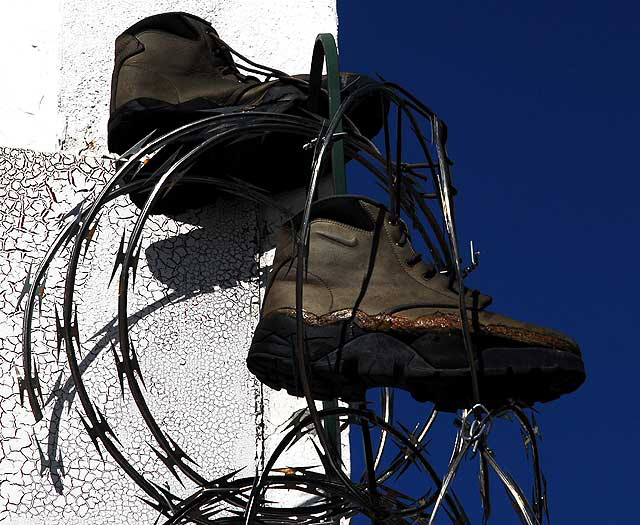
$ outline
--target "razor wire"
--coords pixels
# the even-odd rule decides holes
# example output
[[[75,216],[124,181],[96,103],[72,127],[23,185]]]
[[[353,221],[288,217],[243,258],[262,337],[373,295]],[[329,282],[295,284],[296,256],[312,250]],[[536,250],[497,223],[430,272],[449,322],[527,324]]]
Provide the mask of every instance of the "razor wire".
[[[68,221],[33,275],[28,276],[29,287],[23,323],[23,377],[19,378],[20,395],[26,397],[37,422],[42,419],[45,404],[31,334],[36,301],[51,262],[71,243],[60,319],[56,310],[57,352],[63,348],[82,409],[82,423],[101,456],[103,448],[140,488],[146,502],[163,516],[167,525],[182,523],[331,523],[363,513],[376,523],[433,523],[442,512],[452,524],[470,523],[451,486],[462,461],[472,455],[478,458],[485,523],[490,514],[489,471],[502,483],[520,518],[529,525],[543,524],[546,508],[545,482],[540,469],[536,433],[523,407],[513,403],[489,411],[481,405],[476,372],[472,372],[473,404],[461,412],[448,471],[441,477],[426,457],[427,437],[439,413],[434,407],[413,432],[394,423],[393,390],[386,388],[381,391],[382,415],[362,405],[317,411],[309,386],[302,326],[302,272],[308,241],[309,213],[333,141],[343,140],[347,157],[363,166],[389,194],[391,211],[398,220],[403,212],[420,235],[438,270],[454,272],[459,291],[464,289],[455,231],[452,187],[445,145],[447,129],[436,114],[399,86],[387,82],[359,89],[346,99],[330,122],[310,114],[302,116],[253,111],[222,112],[187,125],[156,138],[152,132],[120,157],[121,167],[93,201],[84,201],[69,214]],[[243,478],[236,471],[212,480],[199,472],[196,464],[155,419],[145,399],[142,372],[129,330],[127,299],[134,286],[142,233],[153,206],[178,184],[206,183],[221,192],[290,213],[267,192],[242,180],[226,177],[195,177],[189,170],[198,159],[216,147],[265,133],[286,134],[302,138],[314,152],[298,247],[297,316],[298,320],[297,369],[307,404],[305,412],[289,422],[288,431],[258,475]],[[142,191],[150,192],[128,236],[123,234],[114,265],[112,279],[118,274],[117,348],[111,348],[123,396],[124,382],[155,442],[151,449],[178,480],[183,476],[199,488],[184,499],[150,479],[127,458],[111,426],[89,394],[77,358],[81,345],[74,299],[78,266],[101,218],[100,213],[108,203],[122,195]],[[488,444],[492,420],[510,413],[520,427],[527,447],[531,448],[534,493],[530,503],[519,486],[497,462]],[[395,158],[391,154],[391,133],[385,118],[385,151],[384,155],[344,115],[355,102],[373,93],[397,110]],[[380,433],[376,445],[366,447],[366,473],[353,479],[346,473],[338,453],[328,439],[322,421],[336,417],[342,431],[354,424]],[[322,474],[303,466],[274,469],[278,457],[303,437],[309,437],[324,470]],[[390,487],[389,482],[413,465],[425,476],[424,494],[413,498]],[[402,160],[402,122],[405,118],[425,157],[420,162],[408,163]],[[281,490],[294,491],[309,495],[313,504],[291,507],[273,507],[267,494]],[[460,315],[471,368],[475,362],[465,315],[465,304],[460,293]],[[382,458],[391,445],[399,448],[388,462]],[[344,130],[336,134],[339,118],[345,119]],[[421,125],[430,130],[429,138],[422,133]],[[429,207],[432,200],[439,206],[435,212]],[[423,187],[426,182],[434,185],[430,192]]]

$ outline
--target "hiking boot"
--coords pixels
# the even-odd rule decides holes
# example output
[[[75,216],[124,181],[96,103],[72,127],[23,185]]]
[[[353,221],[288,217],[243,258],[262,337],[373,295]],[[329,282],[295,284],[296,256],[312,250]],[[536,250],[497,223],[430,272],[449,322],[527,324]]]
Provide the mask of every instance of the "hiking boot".
[[[303,291],[303,318],[312,394],[317,399],[361,400],[367,388],[385,386],[404,388],[418,401],[434,401],[441,410],[452,410],[470,406],[472,402],[470,370],[461,330],[458,293],[449,274],[437,272],[412,249],[403,221],[392,224],[390,215],[383,205],[363,197],[341,196],[317,201],[312,207],[308,256]],[[586,378],[578,344],[561,333],[508,318],[485,310],[492,298],[475,291],[464,289],[465,301],[479,371],[482,402],[492,407],[511,399],[527,404],[552,400],[579,387]],[[300,220],[299,216],[292,227],[283,228],[277,241],[275,257],[262,309],[261,319],[255,332],[247,360],[248,368],[262,382],[275,389],[285,388],[292,395],[301,396],[302,392],[294,365],[296,338],[295,281],[297,259],[294,239]]]
[[[108,142],[110,151],[122,153],[154,129],[168,130],[205,116],[193,117],[197,111],[213,107],[232,106],[242,101],[249,91],[256,89],[260,83],[259,79],[242,75],[238,70],[229,51],[220,43],[216,32],[208,22],[188,13],[164,13],[143,19],[118,36],[115,43],[115,62],[112,80]]]
[[[240,73],[227,46],[209,23],[193,15],[175,12],[156,15],[143,19],[116,38],[108,133],[108,146],[110,151],[121,154],[156,129],[158,136],[189,123],[224,112],[237,111],[249,117],[252,110],[308,117],[308,74],[282,78],[265,82]],[[305,186],[312,161],[313,149],[304,150],[302,146],[312,138],[298,133],[269,132],[259,133],[254,132],[250,135],[235,136],[213,148],[200,158],[190,170],[190,175],[209,177],[233,176],[272,192],[288,190]],[[176,186],[156,204],[153,213],[175,213],[212,203],[216,194],[206,182]],[[386,107],[378,93],[368,93],[345,114],[367,138],[375,136],[381,128]],[[341,73],[341,93],[343,98],[363,86],[378,82],[362,75]],[[155,176],[155,171],[171,154],[170,148],[166,148],[151,166],[146,167],[141,176]],[[143,207],[149,192],[143,191],[130,196],[137,206]],[[320,100],[320,117],[327,118],[326,96]]]

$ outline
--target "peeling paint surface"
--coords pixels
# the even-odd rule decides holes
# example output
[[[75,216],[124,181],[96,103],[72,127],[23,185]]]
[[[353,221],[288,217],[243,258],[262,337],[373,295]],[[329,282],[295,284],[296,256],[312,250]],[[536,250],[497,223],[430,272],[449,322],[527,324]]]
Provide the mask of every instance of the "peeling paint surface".
[[[15,81],[1,84],[0,159],[0,340],[0,521],[14,525],[49,523],[72,524],[153,523],[157,513],[139,499],[142,493],[107,455],[102,460],[81,423],[81,411],[62,349],[58,357],[55,324],[55,305],[61,302],[66,268],[64,255],[54,261],[42,290],[34,324],[33,346],[46,406],[44,419],[35,425],[27,403],[21,407],[18,380],[21,369],[21,331],[26,276],[35,269],[61,227],[61,219],[81,201],[97,194],[114,172],[113,162],[100,157],[105,151],[114,37],[139,19],[163,11],[188,11],[211,21],[223,39],[246,56],[293,73],[307,72],[316,33],[337,31],[336,2],[280,0],[269,4],[258,1],[110,2],[95,4],[72,0],[43,3],[27,0],[15,6],[3,7],[3,45],[16,53],[2,53],[2,67],[15,75]],[[222,197],[214,206],[170,218],[158,215],[147,222],[134,290],[129,301],[129,325],[146,386],[146,399],[157,422],[199,465],[199,472],[212,478],[245,466],[245,476],[258,471],[283,430],[282,425],[304,402],[261,386],[246,369],[245,359],[262,298],[265,271],[274,255],[263,232],[274,231],[281,218],[257,209],[255,205]],[[121,236],[132,228],[138,210],[124,196],[108,206],[86,252],[77,277],[77,301],[83,377],[94,403],[109,421],[131,463],[153,481],[185,496],[193,487],[184,479],[184,489],[149,447],[154,442],[125,387],[122,393],[111,348],[116,336],[117,280],[108,285]],[[319,464],[309,445],[303,441],[283,456],[277,466]],[[348,465],[348,442],[342,447]],[[29,18],[30,27],[18,22]]]
[[[223,198],[214,206],[189,212],[175,218],[152,216],[145,229],[135,284],[129,303],[129,326],[146,387],[145,398],[158,424],[199,464],[198,471],[211,479],[244,467],[251,473],[259,470],[266,456],[278,443],[283,423],[304,403],[281,392],[262,387],[247,370],[244,361],[258,316],[265,266],[272,255],[267,239],[260,239],[255,232],[275,229],[274,223],[264,223],[256,204]],[[46,405],[45,418],[35,426],[28,408],[20,406],[17,377],[21,370],[21,333],[24,280],[37,266],[60,227],[62,217],[85,198],[93,196],[113,173],[112,162],[85,156],[37,153],[4,147],[0,151],[0,192],[3,284],[0,302],[3,350],[0,363],[0,439],[1,455],[0,516],[61,523],[122,523],[123,514],[137,516],[127,523],[152,523],[156,513],[137,498],[142,494],[107,455],[102,460],[81,423],[79,405],[63,352],[57,356],[55,306],[61,301],[66,258],[55,259],[43,288],[41,306],[37,306],[33,343]],[[97,408],[105,415],[133,465],[154,481],[185,497],[193,487],[185,480],[185,489],[165,468],[150,447],[154,441],[128,394],[127,385],[121,390],[110,345],[116,344],[117,279],[109,283],[122,232],[131,228],[138,211],[124,196],[107,206],[86,252],[77,276],[77,303],[83,379]],[[277,466],[309,466],[319,463],[307,443],[302,442],[283,456]]]
[[[169,434],[202,466],[202,471],[213,478],[228,472],[231,466],[243,466],[263,451],[255,427],[255,404],[261,390],[244,366],[244,349],[248,343],[259,304],[258,282],[252,254],[256,252],[251,210],[225,205],[191,214],[182,221],[174,221],[162,216],[151,220],[145,235],[136,288],[129,306],[131,331],[140,360],[150,408]],[[21,367],[19,355],[21,312],[16,299],[31,263],[36,266],[58,228],[55,218],[73,208],[81,198],[103,186],[113,167],[96,159],[30,153],[22,150],[3,150],[0,188],[11,188],[3,198],[4,270],[9,287],[3,287],[4,342],[2,383],[2,433],[4,482],[0,487],[0,506],[11,514],[40,517],[66,523],[85,522],[89,515],[102,517],[94,523],[117,523],[123,511],[155,519],[147,506],[136,500],[137,488],[109,460],[103,463],[79,420],[73,387],[63,358],[56,360],[54,298],[59,300],[65,267],[64,260],[56,261],[47,282],[34,340],[45,396],[52,398],[44,422],[32,430],[32,416],[20,406],[12,366]],[[85,381],[98,408],[107,416],[132,463],[160,483],[175,484],[147,444],[154,441],[127,395],[123,402],[110,348],[115,338],[117,283],[108,284],[122,229],[131,226],[137,210],[123,198],[107,210],[78,275],[78,314]],[[40,457],[36,438],[45,458]],[[73,511],[78,521],[67,517]],[[225,252],[225,259],[213,256]]]

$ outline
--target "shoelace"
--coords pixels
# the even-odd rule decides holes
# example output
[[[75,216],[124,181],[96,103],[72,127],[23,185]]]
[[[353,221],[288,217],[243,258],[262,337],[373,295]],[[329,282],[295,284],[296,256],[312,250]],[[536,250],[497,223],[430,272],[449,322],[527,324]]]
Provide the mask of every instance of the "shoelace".
[[[403,247],[412,240],[408,232],[408,228],[403,220],[399,219],[395,225],[399,228],[400,234],[397,243],[398,246]],[[412,246],[413,255],[404,262],[410,267],[413,267],[417,264],[422,261],[422,254],[415,251]],[[423,278],[427,280],[432,278],[437,274],[437,270],[434,264],[425,262],[426,270],[423,274]]]
[[[242,82],[256,81],[260,82],[259,78],[254,76],[241,74],[240,70],[250,73],[266,76],[265,82],[272,78],[283,79],[300,84],[308,85],[308,82],[291,76],[284,72],[258,63],[251,60],[245,56],[239,53],[226,43],[213,31],[206,31],[209,36],[221,50],[225,51],[228,55],[228,61],[232,64],[231,71],[238,75]],[[233,57],[240,59],[243,64],[236,63]]]
[[[247,83],[260,82],[260,79],[251,75],[246,75],[240,72],[240,68],[250,73],[262,74],[267,76],[267,80],[274,75],[277,78],[285,77],[289,78],[289,75],[256,63],[246,58],[237,52],[222,40],[217,34],[212,31],[207,31],[207,34],[215,45],[213,53],[218,57],[222,56],[226,64],[222,70],[223,75],[233,74],[243,83]],[[235,61],[233,57],[234,55],[252,65],[258,68],[257,70],[243,66],[239,66]]]
[[[223,75],[235,74],[239,79],[242,82],[246,81],[247,77],[241,74],[235,65],[231,53],[226,45],[216,34],[211,31],[207,31],[206,33],[214,44],[213,51],[215,57],[222,58],[225,64],[221,71]]]

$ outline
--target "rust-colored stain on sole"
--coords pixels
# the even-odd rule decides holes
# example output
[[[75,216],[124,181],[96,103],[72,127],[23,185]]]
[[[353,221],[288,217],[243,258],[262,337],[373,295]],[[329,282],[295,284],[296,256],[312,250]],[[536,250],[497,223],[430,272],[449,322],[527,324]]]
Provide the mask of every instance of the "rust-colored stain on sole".
[[[353,321],[364,330],[375,332],[395,332],[408,333],[461,331],[461,323],[459,314],[438,312],[413,319],[390,314],[381,314],[371,315],[358,310]],[[480,323],[479,330],[482,335],[492,336],[510,339],[523,344],[539,346],[568,351],[580,355],[579,348],[571,340],[548,334],[516,327],[494,324],[484,324]],[[311,326],[325,326],[350,319],[352,315],[352,310],[343,309],[318,316],[314,313],[303,310],[303,318],[306,325]],[[296,310],[292,308],[282,308],[269,312],[266,316],[281,314],[292,317],[296,317]],[[472,329],[472,334],[478,332]]]

